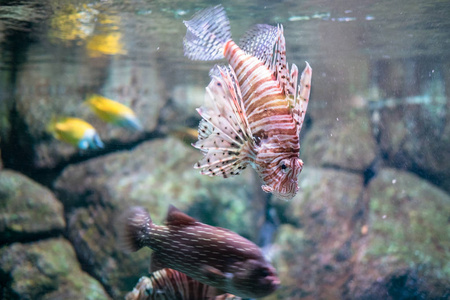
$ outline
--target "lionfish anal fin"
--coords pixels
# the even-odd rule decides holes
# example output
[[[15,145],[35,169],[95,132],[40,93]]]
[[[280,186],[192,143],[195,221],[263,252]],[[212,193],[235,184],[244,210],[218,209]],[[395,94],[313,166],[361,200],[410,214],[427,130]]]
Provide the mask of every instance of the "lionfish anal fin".
[[[193,146],[201,150],[205,156],[193,167],[202,169],[201,173],[205,175],[227,177],[233,175],[238,175],[241,169],[244,169],[247,163],[246,159],[250,153],[253,141],[253,137],[248,122],[243,104],[238,82],[233,70],[228,67],[215,66],[210,73],[212,79],[206,90],[205,105],[197,110],[203,118],[199,125],[199,139]]]
[[[306,66],[302,73],[300,80],[300,85],[298,90],[298,94],[294,108],[293,112],[293,116],[296,123],[297,130],[297,134],[299,134],[301,130],[305,116],[308,105],[310,95],[311,85],[312,69],[307,61]]]

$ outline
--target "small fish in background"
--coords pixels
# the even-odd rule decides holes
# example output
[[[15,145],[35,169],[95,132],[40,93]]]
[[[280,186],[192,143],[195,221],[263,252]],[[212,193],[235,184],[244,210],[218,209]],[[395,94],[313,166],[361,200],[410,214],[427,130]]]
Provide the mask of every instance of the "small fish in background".
[[[227,292],[237,296],[250,298],[267,296],[276,290],[280,282],[273,267],[265,258],[259,247],[250,241],[233,232],[223,228],[206,225],[183,213],[171,205],[168,212],[165,225],[157,225],[153,223],[147,211],[141,207],[134,207],[125,212],[121,219],[120,238],[123,249],[129,251],[136,251],[146,246],[153,250],[151,260],[150,272],[154,272],[166,268],[177,270],[202,283],[218,289],[223,293]]]
[[[211,81],[206,90],[205,105],[197,109],[202,118],[199,126],[199,140],[194,146],[202,151],[204,157],[196,165],[203,175],[227,177],[237,175],[249,164],[256,170],[264,184],[261,188],[266,192],[271,192],[278,198],[289,200],[295,196],[298,190],[298,176],[302,170],[303,163],[299,156],[300,143],[299,136],[306,113],[310,93],[312,69],[307,63],[298,83],[298,68],[294,63],[291,69],[286,61],[285,42],[282,26],[257,25],[250,29],[240,41],[240,48],[231,38],[229,21],[221,5],[198,11],[190,21],[185,21],[187,32],[184,41],[184,51],[186,56],[193,60],[213,60],[226,58],[230,66],[216,66],[210,71]]]
[[[65,142],[77,147],[82,150],[102,148],[104,147],[104,145],[95,129],[92,125],[81,119],[72,117],[62,117],[60,118],[53,118],[47,126],[47,130],[57,139]]]
[[[187,145],[191,145],[197,141],[199,136],[197,128],[183,127],[176,127],[174,128],[169,130],[169,134],[177,138]]]
[[[120,103],[102,96],[96,94],[89,96],[86,102],[89,106],[99,118],[108,123],[123,127],[130,130],[137,131],[141,131],[143,128],[139,120],[135,114],[132,109]]]
[[[172,269],[165,268],[154,272],[147,277],[141,277],[133,290],[126,295],[125,300],[159,300],[163,299],[172,300],[198,300],[202,299],[219,300],[240,300],[241,298],[227,293],[223,294],[215,288],[201,283],[182,273]]]

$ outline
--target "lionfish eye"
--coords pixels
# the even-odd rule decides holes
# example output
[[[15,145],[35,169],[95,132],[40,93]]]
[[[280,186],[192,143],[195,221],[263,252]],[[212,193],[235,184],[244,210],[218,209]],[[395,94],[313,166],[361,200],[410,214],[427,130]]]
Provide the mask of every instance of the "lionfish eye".
[[[286,160],[281,161],[281,166],[280,164],[281,169],[284,173],[288,172],[288,167],[289,169],[290,164],[289,160],[288,160],[284,159]]]

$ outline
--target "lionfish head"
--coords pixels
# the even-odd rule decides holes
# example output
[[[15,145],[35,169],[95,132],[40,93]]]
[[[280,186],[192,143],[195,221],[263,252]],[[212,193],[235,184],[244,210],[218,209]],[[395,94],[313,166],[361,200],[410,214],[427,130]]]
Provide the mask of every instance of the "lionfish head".
[[[267,176],[271,179],[269,181],[265,181],[266,185],[263,185],[262,188],[265,192],[269,192],[274,194],[278,198],[285,200],[289,200],[293,198],[296,194],[298,190],[298,176],[301,172],[303,167],[303,161],[297,157],[292,157],[279,160],[274,160],[271,164],[270,168],[275,176]]]

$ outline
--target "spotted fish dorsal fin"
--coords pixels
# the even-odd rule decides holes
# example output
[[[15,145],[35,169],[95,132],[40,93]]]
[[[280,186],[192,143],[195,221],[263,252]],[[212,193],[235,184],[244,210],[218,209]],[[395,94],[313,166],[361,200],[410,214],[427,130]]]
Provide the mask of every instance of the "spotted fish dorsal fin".
[[[193,218],[187,215],[172,205],[170,205],[166,219],[165,224],[169,226],[171,225],[176,226],[189,225],[193,225],[198,221]]]
[[[245,111],[238,81],[232,67],[216,66],[209,72],[212,79],[206,90],[205,105],[197,110],[203,118],[199,125],[199,137],[197,142],[193,146],[202,151],[205,156],[193,167],[202,169],[201,173],[204,175],[228,177],[234,175],[238,175],[241,169],[244,169],[247,163],[246,159],[252,155],[251,150],[252,148],[253,138]]]

